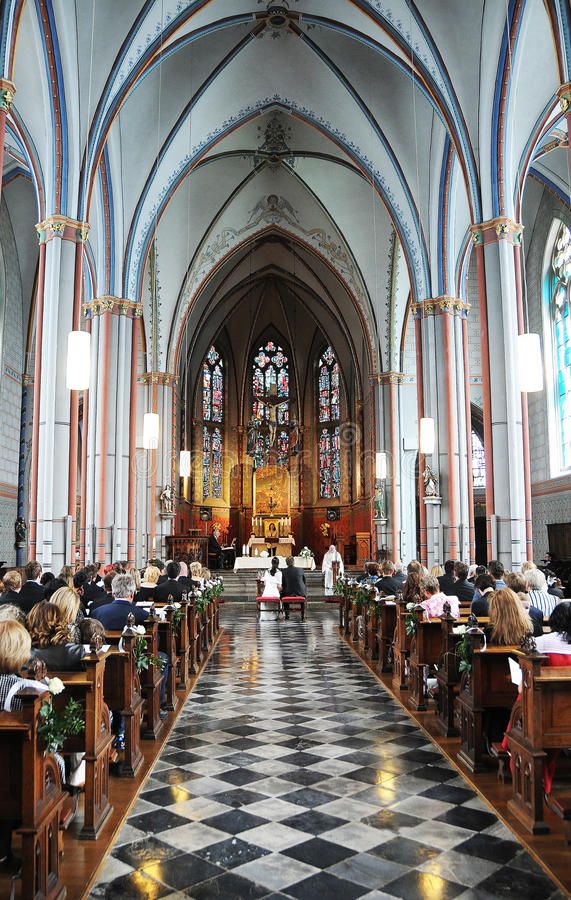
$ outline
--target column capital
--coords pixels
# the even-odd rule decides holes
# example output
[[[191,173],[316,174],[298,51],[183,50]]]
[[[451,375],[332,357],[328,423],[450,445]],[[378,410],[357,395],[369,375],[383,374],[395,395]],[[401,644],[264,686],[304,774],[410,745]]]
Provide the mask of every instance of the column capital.
[[[560,108],[563,113],[571,112],[571,82],[568,82],[561,85],[556,92],[559,100]]]
[[[494,243],[504,240],[514,245],[520,245],[521,243],[524,226],[505,216],[501,216],[490,220],[475,224],[470,226],[473,245],[478,245]]]
[[[103,296],[83,304],[83,314],[85,318],[90,319],[107,313],[113,315],[131,318],[141,318],[143,315],[143,305],[129,299],[116,297],[111,295],[103,295]]]
[[[434,298],[429,298],[423,301],[413,302],[411,306],[413,317],[420,319],[430,316],[438,316],[446,314],[458,315],[462,317],[467,317],[471,305],[459,298],[447,295],[442,295]]]
[[[52,214],[36,225],[40,244],[49,242],[55,238],[58,238],[76,243],[86,243],[90,227],[88,222],[75,220],[60,214]]]
[[[406,374],[401,372],[391,371],[386,372],[372,373],[369,377],[371,383],[380,385],[391,384],[414,384],[416,381],[415,376]]]
[[[7,115],[10,112],[16,90],[14,83],[6,79],[0,78],[0,111],[5,111]]]
[[[139,383],[150,385],[172,386],[173,387],[179,383],[179,376],[171,373],[154,371],[156,372],[147,372],[142,374],[139,379]]]

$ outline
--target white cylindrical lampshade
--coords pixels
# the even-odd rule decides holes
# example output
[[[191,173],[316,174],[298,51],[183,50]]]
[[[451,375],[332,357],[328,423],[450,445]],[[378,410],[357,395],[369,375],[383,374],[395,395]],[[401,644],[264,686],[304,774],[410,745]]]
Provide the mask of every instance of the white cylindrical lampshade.
[[[543,363],[542,359],[540,338],[539,334],[533,333],[526,333],[518,335],[518,365],[519,371],[520,391],[526,393],[543,391]]]
[[[68,335],[67,362],[66,377],[66,385],[69,390],[85,390],[89,389],[90,377],[91,361],[90,357],[91,337],[89,333],[85,331],[71,331]]]
[[[191,455],[190,451],[186,450],[180,451],[179,464],[179,471],[180,477],[190,477],[191,471]]]
[[[386,452],[376,452],[376,480],[386,480],[387,476],[387,456]]]
[[[158,448],[159,432],[159,415],[155,413],[145,413],[143,423],[143,445],[144,449],[154,450]]]
[[[435,441],[435,422],[433,418],[420,418],[419,441],[419,449],[421,453],[426,455],[434,453]]]

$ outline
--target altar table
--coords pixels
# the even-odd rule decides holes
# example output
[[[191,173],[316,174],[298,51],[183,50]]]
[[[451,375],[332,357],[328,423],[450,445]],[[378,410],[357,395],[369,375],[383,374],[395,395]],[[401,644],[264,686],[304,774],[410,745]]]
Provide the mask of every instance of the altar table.
[[[236,558],[234,569],[235,573],[242,570],[256,571],[262,569],[269,569],[271,566],[271,557],[249,556],[245,556]],[[305,570],[314,571],[316,567],[314,558],[294,557],[294,565]],[[279,557],[280,568],[286,568],[284,557]]]

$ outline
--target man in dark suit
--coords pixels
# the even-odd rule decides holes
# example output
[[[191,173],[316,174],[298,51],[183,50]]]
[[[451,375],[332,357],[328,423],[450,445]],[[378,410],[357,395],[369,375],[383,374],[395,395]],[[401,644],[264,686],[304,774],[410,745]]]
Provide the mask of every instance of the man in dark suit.
[[[382,569],[382,577],[376,581],[375,586],[383,596],[393,596],[402,589],[402,582],[395,577],[396,570],[395,565],[392,561],[388,560],[384,562]]]
[[[219,541],[220,533],[219,529],[215,528],[209,537],[208,548],[208,560],[210,568],[220,569],[222,564],[222,547]]]
[[[454,570],[456,561],[454,560],[446,560],[444,566],[444,575],[438,577],[441,592],[449,596],[457,596],[455,588]]]
[[[127,625],[127,617],[131,612],[135,617],[135,624],[141,624],[148,618],[148,610],[137,606],[133,602],[136,585],[131,575],[115,575],[112,581],[112,595],[108,603],[99,607],[90,613],[92,617],[100,621],[106,631],[120,631]]]
[[[454,568],[454,572],[456,579],[454,586],[454,593],[458,598],[460,602],[465,601],[472,601],[474,595],[475,589],[474,585],[467,580],[469,568],[466,564],[460,561],[457,561]]]
[[[282,597],[306,597],[306,579],[304,571],[300,568],[294,565],[294,559],[291,555],[286,558],[286,568],[282,572],[282,586],[281,591]],[[284,608],[285,619],[289,619],[289,604],[285,603]]]
[[[24,570],[24,576],[25,580],[18,595],[17,605],[21,610],[27,614],[32,608],[37,603],[44,599],[44,587],[40,583],[40,579],[42,572],[42,568],[40,563],[34,560],[27,563]]]
[[[155,590],[155,602],[167,602],[170,596],[173,601],[180,602],[183,594],[187,589],[177,580],[180,573],[180,564],[177,562],[170,562],[166,567],[166,573],[167,579],[163,582],[158,584]]]

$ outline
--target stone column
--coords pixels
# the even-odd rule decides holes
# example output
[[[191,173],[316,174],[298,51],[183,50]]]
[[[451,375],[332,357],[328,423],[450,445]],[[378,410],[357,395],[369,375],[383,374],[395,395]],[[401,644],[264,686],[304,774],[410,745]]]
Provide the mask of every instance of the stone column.
[[[75,272],[78,258],[76,243],[85,241],[87,224],[57,214],[49,217],[37,226],[40,242],[38,298],[36,329],[36,356],[34,402],[34,425],[32,437],[32,459],[30,519],[30,554],[36,556],[46,568],[55,569],[72,562],[73,530],[73,517],[69,515],[70,504],[76,500],[70,496],[70,437],[72,422],[72,402],[66,385],[67,335],[73,326]]]
[[[149,536],[149,555],[165,558],[166,548],[166,537],[171,534],[175,514],[174,495],[178,487],[178,456],[176,452],[176,422],[175,391],[180,377],[166,372],[155,371],[144,373],[139,381],[146,386],[148,399],[146,411],[158,413],[160,434],[158,450],[145,451],[150,454],[150,471],[147,487],[149,494],[148,502],[149,518],[148,524]],[[167,485],[170,486],[173,497],[172,513],[160,501],[161,494]]]
[[[407,423],[414,414],[414,377],[396,370],[377,374],[372,377],[380,387],[377,403],[379,408],[379,427],[377,449],[387,451],[387,480],[384,493],[385,514],[381,523],[381,538],[386,535],[387,551],[391,559],[397,560],[405,556],[407,560],[416,554],[416,525],[414,511],[416,490],[414,460],[417,453],[407,453],[405,449],[405,435]]]
[[[430,458],[421,457],[423,471],[429,466],[439,480],[437,493],[425,490],[424,502],[427,508],[427,566],[442,562],[447,558],[468,560],[470,556],[470,533],[469,522],[473,520],[473,510],[469,510],[468,493],[468,482],[465,357],[463,319],[467,316],[468,305],[456,297],[441,296],[413,304],[413,313],[418,321],[422,348],[423,408],[424,416],[435,419],[436,440],[434,452]]]
[[[134,459],[130,446],[132,357],[135,352],[133,336],[135,321],[142,316],[142,305],[126,299],[106,295],[83,305],[84,317],[91,323],[92,345],[92,374],[88,413],[85,485],[86,490],[81,502],[85,504],[85,558],[105,563],[129,558],[129,478]]]
[[[522,296],[518,295],[515,248],[521,244],[522,226],[505,217],[500,217],[471,227],[474,243],[478,252],[484,256],[485,295],[480,297],[480,310],[485,309],[487,320],[487,340],[489,359],[489,391],[484,391],[485,417],[489,417],[491,445],[485,446],[486,455],[490,454],[491,474],[493,481],[493,509],[490,513],[491,519],[490,553],[492,557],[500,559],[507,568],[519,568],[526,555],[525,501],[526,491],[526,469],[524,465],[524,439],[522,423],[522,403],[517,371],[518,306]]]

